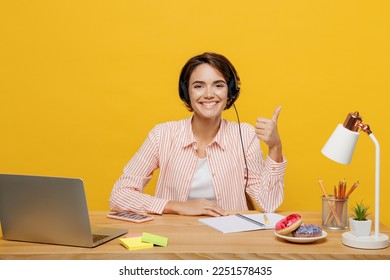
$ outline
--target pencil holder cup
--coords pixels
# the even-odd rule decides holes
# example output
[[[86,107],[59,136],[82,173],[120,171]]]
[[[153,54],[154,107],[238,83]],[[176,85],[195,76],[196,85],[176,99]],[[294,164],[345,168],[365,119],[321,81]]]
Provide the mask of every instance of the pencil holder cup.
[[[327,197],[322,196],[322,226],[329,229],[346,229],[348,226],[348,198],[336,199],[332,194]]]

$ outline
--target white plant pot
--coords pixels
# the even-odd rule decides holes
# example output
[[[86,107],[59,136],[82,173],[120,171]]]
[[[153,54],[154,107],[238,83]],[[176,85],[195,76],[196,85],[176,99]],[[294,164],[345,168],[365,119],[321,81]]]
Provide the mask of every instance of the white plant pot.
[[[371,220],[359,221],[358,221],[351,218],[349,220],[351,233],[356,236],[369,236],[371,231],[371,226],[372,222]]]

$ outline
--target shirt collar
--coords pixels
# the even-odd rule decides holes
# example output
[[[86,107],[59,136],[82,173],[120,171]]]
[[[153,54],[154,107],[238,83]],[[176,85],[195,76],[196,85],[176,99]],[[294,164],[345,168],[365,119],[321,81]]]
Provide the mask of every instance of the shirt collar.
[[[184,148],[192,145],[196,143],[195,137],[194,137],[192,129],[192,122],[193,115],[189,118],[185,119],[184,136],[182,142],[182,147]],[[221,122],[220,127],[217,134],[211,144],[215,143],[224,150],[225,148],[224,134],[226,129],[227,124],[226,120],[222,119],[221,118]]]

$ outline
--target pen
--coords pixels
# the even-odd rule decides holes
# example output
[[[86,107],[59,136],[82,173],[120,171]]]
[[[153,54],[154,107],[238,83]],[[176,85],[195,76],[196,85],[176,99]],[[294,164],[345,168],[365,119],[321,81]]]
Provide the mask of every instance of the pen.
[[[263,217],[265,221],[265,224],[269,225],[269,220],[267,216],[265,215],[267,214],[263,214]]]
[[[237,213],[236,216],[246,220],[255,224],[262,227],[264,227],[266,226],[262,223],[247,217],[243,215]]]

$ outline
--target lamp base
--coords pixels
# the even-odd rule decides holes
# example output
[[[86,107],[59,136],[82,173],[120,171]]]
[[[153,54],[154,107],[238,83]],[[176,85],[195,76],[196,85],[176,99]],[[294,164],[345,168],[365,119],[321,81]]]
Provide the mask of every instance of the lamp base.
[[[373,232],[368,236],[359,237],[354,235],[350,232],[346,232],[342,234],[342,243],[347,246],[355,248],[364,249],[382,249],[387,247],[390,245],[389,236],[385,235],[386,234],[379,233],[378,237],[375,236],[374,232]]]

